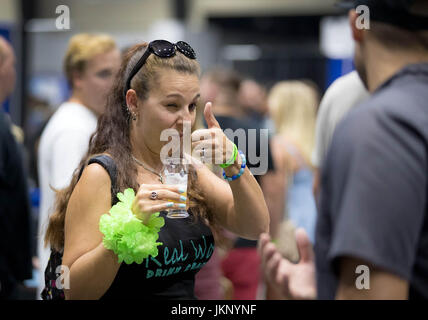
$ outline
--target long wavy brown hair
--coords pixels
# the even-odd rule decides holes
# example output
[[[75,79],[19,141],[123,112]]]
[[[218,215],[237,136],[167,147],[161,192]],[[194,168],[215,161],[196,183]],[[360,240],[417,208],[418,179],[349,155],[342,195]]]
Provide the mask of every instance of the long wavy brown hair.
[[[112,91],[108,98],[105,113],[99,118],[96,131],[90,138],[88,151],[74,172],[70,185],[62,190],[57,190],[54,211],[50,218],[45,237],[45,245],[50,244],[52,248],[58,251],[62,250],[64,246],[64,225],[67,206],[71,195],[79,179],[79,175],[81,170],[93,156],[107,153],[113,158],[117,168],[117,189],[121,191],[130,187],[138,192],[139,186],[137,179],[137,167],[131,156],[130,127],[130,115],[126,105],[124,94],[125,81],[132,68],[147,48],[148,43],[142,43],[134,46],[127,51],[123,58],[121,68],[118,74]],[[175,56],[168,58],[160,58],[153,54],[149,56],[145,64],[133,78],[131,88],[135,89],[139,98],[145,100],[148,96],[151,88],[156,84],[159,70],[166,69],[173,70],[184,73],[200,75],[200,69],[198,61],[187,58],[178,51]],[[217,231],[217,224],[213,215],[208,209],[197,182],[197,173],[194,167],[190,165],[189,174],[188,189],[189,207],[197,218],[207,220],[213,231]]]

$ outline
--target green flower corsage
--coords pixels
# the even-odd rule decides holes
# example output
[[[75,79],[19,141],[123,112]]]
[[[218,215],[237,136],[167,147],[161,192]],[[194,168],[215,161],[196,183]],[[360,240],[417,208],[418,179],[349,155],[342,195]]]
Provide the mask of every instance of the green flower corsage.
[[[158,255],[158,246],[163,244],[161,242],[157,242],[160,229],[164,226],[165,222],[163,218],[159,216],[159,212],[152,214],[145,225],[131,210],[135,195],[133,188],[128,188],[122,193],[118,193],[117,196],[120,201],[109,210],[109,214],[103,214],[100,219],[99,226],[100,231],[104,234],[103,244],[107,249],[112,250],[118,255],[119,263],[123,261],[127,264],[136,263],[141,264],[144,259],[150,256],[155,257]]]

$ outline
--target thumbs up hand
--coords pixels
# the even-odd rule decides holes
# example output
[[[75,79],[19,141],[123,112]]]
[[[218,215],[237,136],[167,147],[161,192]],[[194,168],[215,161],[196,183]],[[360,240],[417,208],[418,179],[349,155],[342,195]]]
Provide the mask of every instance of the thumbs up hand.
[[[212,104],[211,102],[207,102],[205,106],[204,113],[204,117],[206,121],[209,130],[210,129],[215,128],[219,128],[221,129],[219,124],[214,115],[212,109]]]
[[[201,129],[197,130],[192,133],[192,156],[196,158],[200,158],[202,162],[219,165],[227,162],[232,157],[234,144],[225,135],[213,113],[212,108],[212,102],[207,102],[204,111],[204,116],[208,129]]]

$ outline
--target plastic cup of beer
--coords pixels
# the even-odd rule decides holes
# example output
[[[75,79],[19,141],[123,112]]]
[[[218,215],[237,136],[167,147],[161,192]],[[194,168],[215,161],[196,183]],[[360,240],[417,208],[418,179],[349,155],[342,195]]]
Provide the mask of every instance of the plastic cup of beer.
[[[167,159],[164,170],[165,182],[166,185],[172,185],[176,186],[185,191],[180,195],[186,197],[186,200],[182,201],[172,201],[177,204],[183,208],[175,208],[167,209],[167,218],[187,218],[189,215],[187,211],[187,193],[188,171],[188,164],[184,163],[183,159]]]

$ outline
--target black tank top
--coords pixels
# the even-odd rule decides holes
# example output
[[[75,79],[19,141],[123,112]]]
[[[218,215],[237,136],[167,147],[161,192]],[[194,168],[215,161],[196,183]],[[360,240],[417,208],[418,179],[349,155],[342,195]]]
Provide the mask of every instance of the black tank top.
[[[101,298],[102,299],[196,299],[194,292],[195,275],[208,261],[214,250],[214,239],[210,228],[199,219],[195,219],[193,213],[189,209],[189,218],[173,219],[167,218],[165,210],[159,213],[165,220],[165,225],[161,228],[158,241],[164,244],[158,247],[159,253],[157,257],[149,257],[140,264],[133,263],[129,265],[122,263],[112,284]],[[116,185],[116,167],[113,159],[105,155],[101,155],[91,159],[87,164],[97,163],[103,166],[109,174],[111,180],[112,206],[118,202],[116,195],[118,191]],[[50,279],[44,279],[47,284],[53,283]],[[51,266],[51,271],[55,270],[55,266]]]

